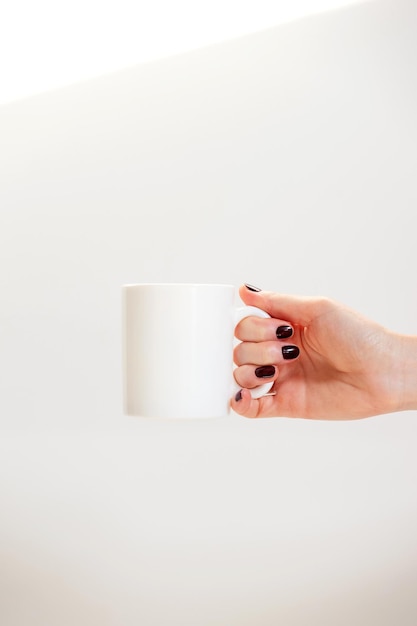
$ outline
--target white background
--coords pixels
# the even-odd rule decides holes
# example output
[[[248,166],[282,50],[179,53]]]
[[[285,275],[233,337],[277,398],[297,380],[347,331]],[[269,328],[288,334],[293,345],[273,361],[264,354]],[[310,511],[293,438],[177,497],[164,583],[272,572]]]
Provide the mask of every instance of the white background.
[[[416,333],[415,270],[417,111],[416,38],[417,18],[414,2],[373,2],[314,17],[0,107],[0,296],[0,618],[4,626],[120,626],[196,626],[343,625],[414,626],[417,620],[416,412],[389,415],[357,422],[329,423],[282,419],[250,421],[234,415],[227,419],[190,422],[149,421],[124,417],[121,406],[120,285],[140,281],[251,282],[269,290],[336,297],[397,332]]]
[[[53,0],[15,0],[2,3],[0,14],[0,104],[110,72],[145,61],[180,53],[263,29],[307,15],[348,5],[356,4],[358,0],[281,0],[212,0],[153,0],[149,2],[137,0],[73,0],[67,4]]]

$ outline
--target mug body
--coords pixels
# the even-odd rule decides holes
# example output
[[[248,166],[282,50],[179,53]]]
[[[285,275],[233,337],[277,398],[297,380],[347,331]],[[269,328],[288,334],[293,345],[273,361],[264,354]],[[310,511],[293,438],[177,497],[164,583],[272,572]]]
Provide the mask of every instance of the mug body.
[[[138,284],[123,286],[123,361],[124,407],[126,415],[171,418],[198,418],[221,417],[229,414],[229,404],[233,386],[233,349],[235,288],[231,285],[191,284]]]

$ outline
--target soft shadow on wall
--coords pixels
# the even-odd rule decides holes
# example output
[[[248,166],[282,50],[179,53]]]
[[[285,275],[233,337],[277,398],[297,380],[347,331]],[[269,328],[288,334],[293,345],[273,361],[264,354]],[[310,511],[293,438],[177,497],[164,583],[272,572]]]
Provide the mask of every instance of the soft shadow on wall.
[[[44,626],[55,626],[62,606],[77,624],[214,626],[285,625],[344,625],[415,626],[416,598],[415,412],[342,425],[283,420],[250,421],[237,418],[182,424],[128,419],[121,414],[120,355],[120,284],[139,281],[251,282],[267,289],[335,296],[394,329],[415,333],[415,169],[417,144],[416,19],[414,3],[377,2],[308,20],[0,108],[0,265],[2,292],[0,335],[0,491],[2,495],[1,536],[1,617],[12,626],[22,626],[31,614]]]
[[[412,292],[415,244],[412,239],[416,191],[413,183],[416,141],[413,3],[377,2],[291,24],[225,44],[148,65],[1,108],[1,254],[4,301],[1,314],[3,426],[7,428],[57,427],[56,410],[60,410],[60,426],[116,426],[120,421],[120,284],[141,281],[249,282],[284,292],[328,295],[343,300],[386,325],[405,332],[414,332],[416,303]]]

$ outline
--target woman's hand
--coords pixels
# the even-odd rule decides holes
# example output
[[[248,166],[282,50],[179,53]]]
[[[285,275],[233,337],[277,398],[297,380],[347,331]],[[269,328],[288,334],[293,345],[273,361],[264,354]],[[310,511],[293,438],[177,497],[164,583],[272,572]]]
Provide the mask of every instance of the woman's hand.
[[[251,287],[241,286],[240,295],[245,304],[259,307],[271,315],[270,319],[247,317],[237,325],[235,335],[241,342],[235,349],[235,379],[242,389],[230,403],[234,411],[247,417],[280,416],[325,419],[352,419],[403,410],[417,408],[417,337],[396,334],[367,319],[343,305],[325,298],[310,298],[282,295],[270,292],[256,291]],[[275,380],[270,395],[254,400],[248,390],[268,380]]]

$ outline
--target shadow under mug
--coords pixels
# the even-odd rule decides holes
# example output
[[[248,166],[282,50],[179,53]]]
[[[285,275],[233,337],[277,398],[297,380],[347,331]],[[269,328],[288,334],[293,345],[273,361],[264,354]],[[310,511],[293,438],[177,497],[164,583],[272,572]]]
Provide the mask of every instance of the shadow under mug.
[[[227,416],[230,412],[230,399],[239,388],[233,378],[233,362],[234,330],[237,323],[247,316],[270,317],[267,313],[255,307],[247,306],[235,308],[235,289],[234,285],[210,284],[149,284],[126,285],[122,286],[123,316],[123,366],[124,410],[127,415],[150,417],[175,418],[206,418]],[[268,382],[250,391],[254,397],[261,397],[271,389],[273,382]]]

